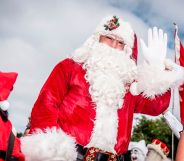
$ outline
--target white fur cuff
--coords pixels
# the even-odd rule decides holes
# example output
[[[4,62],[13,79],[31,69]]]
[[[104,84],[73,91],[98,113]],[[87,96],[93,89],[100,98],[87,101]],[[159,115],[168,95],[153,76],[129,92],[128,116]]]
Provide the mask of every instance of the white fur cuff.
[[[74,140],[73,138],[67,135],[61,130],[55,129],[57,128],[51,128],[53,129],[48,129],[44,132],[40,130],[36,132],[36,133],[29,136],[22,137],[21,140],[21,149],[24,154],[25,154],[26,160],[27,161],[54,161],[58,160],[63,161],[72,161],[76,160],[77,156]]]
[[[153,98],[157,95],[161,95],[171,88],[181,84],[183,82],[184,78],[184,71],[180,69],[176,70],[164,70],[159,67],[160,66],[154,65],[150,65],[146,63],[144,63],[138,67],[138,72],[137,89],[140,91],[138,92],[143,92],[143,95],[146,97]]]

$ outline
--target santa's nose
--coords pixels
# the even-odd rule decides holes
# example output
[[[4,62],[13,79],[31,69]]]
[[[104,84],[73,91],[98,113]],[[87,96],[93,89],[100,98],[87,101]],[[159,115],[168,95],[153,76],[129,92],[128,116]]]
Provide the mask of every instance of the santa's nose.
[[[116,48],[117,48],[118,44],[118,41],[114,39],[111,41],[111,47]]]

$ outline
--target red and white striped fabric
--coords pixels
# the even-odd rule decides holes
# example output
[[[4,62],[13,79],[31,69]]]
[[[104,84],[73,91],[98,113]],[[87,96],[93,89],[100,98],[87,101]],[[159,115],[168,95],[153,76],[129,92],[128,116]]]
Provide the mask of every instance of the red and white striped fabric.
[[[174,33],[175,41],[175,47],[176,59],[176,63],[184,67],[184,49],[181,42],[179,37],[178,36],[178,26],[175,24],[174,23],[175,27],[175,35]],[[184,124],[184,84],[179,87],[180,105],[180,113],[181,123]]]

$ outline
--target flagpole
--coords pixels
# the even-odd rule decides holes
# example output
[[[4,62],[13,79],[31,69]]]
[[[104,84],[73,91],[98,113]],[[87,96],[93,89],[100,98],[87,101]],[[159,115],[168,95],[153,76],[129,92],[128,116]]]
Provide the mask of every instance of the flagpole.
[[[174,134],[172,130],[172,159],[171,157],[172,161],[174,161]],[[174,98],[174,92],[175,90],[173,88],[172,93],[173,93],[172,100],[172,115],[174,112],[174,107],[175,101],[174,100],[175,96]]]
[[[175,89],[171,90],[173,91],[172,94],[173,92],[172,101],[173,99],[172,104],[172,114],[174,114],[175,100]],[[174,144],[174,134],[172,130],[172,161],[174,161],[174,147],[175,149]],[[176,54],[178,54],[176,50],[176,45],[175,47],[176,43],[174,43],[175,54],[174,57],[174,62],[177,63],[178,63],[177,60],[177,58],[175,57],[179,56]],[[174,38],[174,42],[176,41],[175,38],[178,31],[178,28],[175,22],[173,24],[175,27]]]

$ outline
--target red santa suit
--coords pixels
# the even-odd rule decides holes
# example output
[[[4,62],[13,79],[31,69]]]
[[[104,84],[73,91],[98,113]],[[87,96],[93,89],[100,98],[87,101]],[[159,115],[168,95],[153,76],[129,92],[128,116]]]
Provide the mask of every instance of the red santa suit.
[[[129,88],[135,79],[143,85],[145,80],[145,75],[141,72],[137,74],[136,72],[141,70],[141,68],[137,69],[135,62],[137,52],[135,34],[129,24],[119,19],[118,22],[114,17],[116,28],[113,30],[106,30],[114,25],[107,26],[104,30],[104,25],[107,20],[103,21],[97,29],[94,35],[87,40],[83,47],[77,50],[72,58],[65,59],[56,65],[43,87],[35,104],[32,110],[31,117],[31,123],[30,136],[22,138],[22,149],[26,155],[28,161],[36,159],[41,160],[53,160],[55,159],[72,161],[76,159],[77,155],[75,145],[78,144],[88,148],[95,147],[101,149],[102,151],[109,152],[119,155],[123,154],[127,151],[130,140],[133,116],[134,113],[141,113],[155,116],[160,114],[168,108],[170,99],[170,87],[172,83],[163,83],[165,79],[163,77],[171,71],[164,71],[159,72],[160,69],[146,65],[143,66],[144,72],[148,74],[146,78],[147,83],[145,89],[142,85],[142,93],[136,96],[131,94]],[[126,45],[123,51],[118,51],[99,43],[99,35],[118,35],[123,38]],[[164,79],[157,80],[158,77],[162,77]],[[31,151],[30,146],[35,148]],[[157,70],[159,75],[156,78]],[[94,50],[99,49],[98,52]],[[108,21],[110,24],[112,21]]]
[[[13,88],[13,84],[15,83],[17,77],[17,73],[6,73],[0,72],[0,108],[1,112],[0,123],[0,161],[4,161],[5,159],[5,155],[7,151],[8,146],[8,142],[10,134],[12,131],[12,125],[10,120],[6,119],[3,118],[3,113],[5,114],[7,110],[7,104],[8,104],[6,100],[8,97],[10,93]],[[24,155],[21,153],[20,148],[20,142],[19,138],[15,137],[13,150],[11,159],[10,160],[24,161]],[[4,117],[6,117],[5,115]]]
[[[52,127],[54,126],[62,128],[63,131],[72,136],[76,138],[76,142],[84,146],[89,143],[92,132],[94,125],[94,121],[96,117],[96,113],[95,106],[93,102],[89,93],[89,85],[84,78],[85,72],[80,64],[77,63],[70,59],[66,59],[58,64],[54,69],[43,87],[37,100],[32,111],[31,122],[31,130],[32,132],[35,128],[39,128],[43,129],[47,127]],[[161,96],[151,100],[143,97],[141,95],[137,96],[132,96],[131,92],[127,92],[124,98],[124,103],[122,108],[118,109],[117,114],[118,123],[117,138],[117,143],[114,148],[118,154],[122,154],[126,152],[130,140],[133,115],[134,112],[138,113],[142,113],[152,115],[158,115],[163,112],[167,108],[169,104],[170,92],[166,92],[165,94]],[[111,127],[109,127],[107,132],[111,132]],[[109,114],[109,120],[111,117]]]

